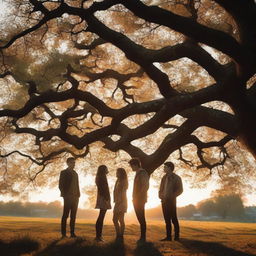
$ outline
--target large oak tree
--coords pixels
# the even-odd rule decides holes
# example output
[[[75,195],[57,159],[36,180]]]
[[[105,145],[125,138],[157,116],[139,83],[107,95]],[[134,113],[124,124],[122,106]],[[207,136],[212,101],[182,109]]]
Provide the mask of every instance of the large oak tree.
[[[108,152],[125,152],[132,157],[139,157],[145,169],[150,173],[154,172],[174,151],[179,160],[190,166],[195,165],[200,171],[204,168],[210,170],[226,164],[232,156],[232,146],[235,140],[241,142],[255,157],[256,151],[256,74],[256,5],[254,0],[106,0],[99,1],[87,0],[21,0],[19,1],[6,1],[5,14],[1,20],[0,44],[1,72],[1,153],[5,165],[9,156],[13,156],[11,165],[12,169],[20,168],[23,163],[36,170],[30,177],[31,181],[49,165],[70,153],[76,157],[83,157],[93,153],[103,162]],[[96,151],[100,147],[104,151]],[[1,189],[6,187],[3,182]]]

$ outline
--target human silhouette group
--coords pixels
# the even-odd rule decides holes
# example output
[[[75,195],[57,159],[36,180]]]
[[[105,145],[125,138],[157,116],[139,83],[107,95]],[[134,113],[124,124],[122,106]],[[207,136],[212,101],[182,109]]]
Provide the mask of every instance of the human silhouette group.
[[[165,221],[166,229],[166,236],[160,241],[172,241],[172,223],[174,227],[174,240],[178,241],[180,238],[180,230],[177,216],[176,199],[183,191],[182,178],[174,173],[175,165],[171,162],[164,162],[164,174],[161,180],[159,191],[159,197],[161,200],[163,216]],[[70,237],[77,237],[75,233],[75,226],[76,216],[80,194],[78,173],[74,170],[75,164],[75,158],[69,157],[66,162],[68,167],[60,173],[59,184],[59,188],[64,201],[63,210],[63,214],[61,220],[61,232],[62,238],[68,237],[66,229],[67,224],[67,220],[70,214]],[[135,214],[140,225],[140,237],[137,242],[140,243],[146,243],[147,228],[145,214],[145,205],[147,201],[147,194],[149,186],[149,173],[141,167],[141,161],[137,158],[132,158],[129,162],[130,167],[135,173],[132,197]],[[116,233],[116,240],[124,240],[125,222],[124,218],[127,211],[127,197],[128,181],[127,174],[124,168],[117,168],[116,173],[116,180],[113,193],[113,200],[114,204],[113,211],[113,221]],[[100,242],[104,242],[102,234],[105,215],[107,210],[111,209],[111,198],[107,179],[108,169],[106,165],[100,165],[97,170],[95,181],[97,189],[97,198],[95,208],[100,210],[95,226],[96,233],[95,237],[95,241]]]

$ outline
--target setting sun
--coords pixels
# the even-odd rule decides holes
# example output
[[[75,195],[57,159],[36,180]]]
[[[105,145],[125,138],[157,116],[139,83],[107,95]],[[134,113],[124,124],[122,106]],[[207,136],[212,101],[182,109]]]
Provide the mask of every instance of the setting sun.
[[[212,190],[210,189],[191,189],[188,183],[183,182],[184,191],[177,199],[177,206],[180,207],[185,206],[191,204],[195,204],[204,199],[209,198]],[[35,202],[39,201],[50,202],[58,200],[62,202],[62,198],[60,197],[60,193],[58,187],[56,187],[51,189],[49,188],[43,190],[39,193],[31,193],[29,197],[30,201]],[[156,182],[152,177],[150,180],[150,186],[148,192],[148,198],[147,202],[145,206],[146,209],[154,208],[160,205],[161,201],[158,196],[159,182]],[[91,202],[89,202],[89,196],[85,193],[81,193],[79,204],[79,208],[94,209],[95,204],[94,200]],[[128,212],[133,211],[132,197],[133,183],[133,174],[130,174],[129,185],[127,192],[128,204]],[[91,175],[87,175],[86,177],[81,176],[80,181],[80,187],[82,192],[84,187],[95,184],[95,177]],[[112,197],[113,188],[115,180],[116,179],[111,177],[109,180],[109,184],[111,196]],[[96,186],[95,188],[95,197],[96,195]],[[112,203],[112,209],[113,207],[113,201]]]

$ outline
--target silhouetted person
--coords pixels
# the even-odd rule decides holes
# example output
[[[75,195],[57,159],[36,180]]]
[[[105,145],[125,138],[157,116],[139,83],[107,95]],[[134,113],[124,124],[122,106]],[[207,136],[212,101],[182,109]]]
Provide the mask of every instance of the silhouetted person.
[[[162,179],[161,181],[159,193],[159,198],[161,199],[162,205],[162,209],[164,218],[166,225],[166,237],[160,241],[171,241],[172,239],[172,226],[172,222],[174,226],[174,233],[175,235],[174,240],[179,240],[179,224],[177,216],[176,203],[176,197],[180,195],[183,191],[183,187],[181,178],[177,175],[174,172],[174,164],[171,162],[165,162],[164,165],[164,170],[165,174]]]
[[[125,213],[127,210],[127,197],[126,193],[128,188],[128,181],[126,172],[124,168],[118,168],[116,174],[117,179],[115,185],[113,194],[114,196],[114,203],[115,203],[113,211],[113,222],[115,227],[116,233],[116,238],[122,240],[123,238],[125,227],[124,217]]]
[[[102,238],[102,232],[104,219],[107,209],[111,209],[110,196],[107,178],[106,175],[108,172],[107,166],[101,164],[98,168],[95,181],[96,182],[97,190],[97,200],[95,208],[100,210],[99,215],[96,222],[96,236],[95,240],[99,242],[105,241]]]
[[[59,188],[62,196],[64,200],[63,214],[61,222],[61,231],[62,237],[66,237],[66,227],[67,219],[70,213],[70,231],[71,237],[76,237],[75,232],[75,224],[76,216],[78,205],[80,195],[79,182],[78,175],[75,170],[74,172],[75,163],[75,159],[71,157],[66,160],[68,161],[67,162],[68,168],[62,171],[61,170],[59,181]]]
[[[149,186],[149,177],[148,172],[141,168],[141,163],[139,159],[135,158],[134,158],[129,161],[129,163],[133,171],[137,172],[136,173],[134,180],[133,191],[133,203],[135,212],[138,220],[140,224],[141,235],[139,240],[137,241],[140,242],[145,242],[146,240],[146,230],[145,209],[145,204],[147,201],[147,193]]]

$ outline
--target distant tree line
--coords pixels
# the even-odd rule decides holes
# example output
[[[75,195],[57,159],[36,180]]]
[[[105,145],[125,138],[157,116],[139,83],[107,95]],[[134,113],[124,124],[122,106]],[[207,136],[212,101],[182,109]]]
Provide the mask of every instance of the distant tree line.
[[[220,195],[204,201],[200,202],[197,207],[198,211],[204,216],[207,216],[216,215],[222,218],[222,219],[226,219],[228,217],[239,218],[243,217],[245,213],[245,209],[241,197],[237,194],[231,194],[229,195]]]
[[[178,214],[180,218],[189,219],[198,219],[211,220],[218,219],[225,220],[230,219],[237,220],[256,221],[256,206],[249,207],[245,207],[241,198],[239,194],[229,194],[225,195],[216,195],[211,198],[204,200],[200,202],[196,205],[190,204],[186,206],[178,208]],[[149,210],[148,216],[152,218],[161,218],[161,211],[160,207],[153,210]]]
[[[41,216],[50,217],[58,217],[60,216],[62,211],[60,202],[56,201],[48,203],[42,202],[34,202],[36,203],[28,202],[24,203],[19,201],[13,201],[5,202],[1,201],[0,204],[0,215],[5,216],[17,216],[38,217],[43,217]]]
[[[180,217],[186,217],[188,218],[193,216],[196,217],[210,217],[214,218],[214,217],[223,219],[230,218],[241,218],[245,217],[245,206],[244,208],[243,202],[241,198],[238,194],[231,194],[229,195],[219,195],[202,201],[197,204],[197,206],[191,205],[179,208],[179,213]]]
[[[57,218],[61,217],[62,211],[62,206],[60,202],[56,201],[48,203],[44,202],[28,202],[12,201],[6,202],[0,201],[0,216],[13,216],[34,217],[44,217],[48,218],[53,217],[51,218],[57,217]],[[94,218],[95,214],[95,210],[83,209],[79,209],[78,214],[77,214],[79,218]]]
[[[243,202],[239,194],[230,194],[228,195],[215,195],[214,197],[204,200],[200,202],[196,205],[190,204],[186,206],[178,208],[178,214],[180,218],[189,219],[203,219],[207,220],[216,219],[220,219],[224,220],[229,219],[236,219],[256,222],[256,206],[244,207]],[[48,203],[42,202],[30,202],[22,203],[24,202],[14,201],[4,202],[0,201],[0,216],[16,216],[39,217],[60,217],[62,213],[62,207],[60,202],[56,201]],[[95,217],[95,210],[91,209],[78,209],[78,218],[84,218],[90,219]],[[162,211],[160,205],[159,207],[147,210],[146,213],[148,218],[162,218]],[[132,217],[134,213],[128,213],[127,217],[131,216]]]

